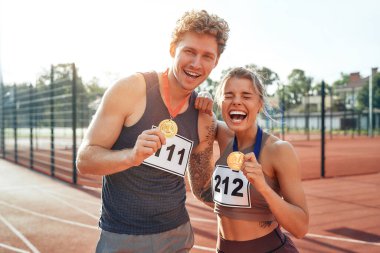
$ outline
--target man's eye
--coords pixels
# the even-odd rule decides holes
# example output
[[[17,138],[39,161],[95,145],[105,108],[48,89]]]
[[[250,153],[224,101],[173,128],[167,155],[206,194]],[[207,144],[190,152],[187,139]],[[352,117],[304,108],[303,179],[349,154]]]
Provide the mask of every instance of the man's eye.
[[[206,55],[203,57],[209,60],[214,60],[214,57],[210,55]]]

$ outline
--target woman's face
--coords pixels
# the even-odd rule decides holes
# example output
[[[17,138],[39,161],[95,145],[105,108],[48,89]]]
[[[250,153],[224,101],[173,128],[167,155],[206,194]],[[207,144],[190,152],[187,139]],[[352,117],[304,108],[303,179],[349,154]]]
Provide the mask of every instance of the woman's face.
[[[223,98],[221,106],[222,112],[222,116],[228,127],[232,130],[236,132],[248,130],[252,129],[255,123],[257,118],[257,114],[259,113],[262,106],[262,102],[253,85],[252,81],[248,79],[244,78],[239,78],[233,77],[228,80],[224,88],[223,94]]]

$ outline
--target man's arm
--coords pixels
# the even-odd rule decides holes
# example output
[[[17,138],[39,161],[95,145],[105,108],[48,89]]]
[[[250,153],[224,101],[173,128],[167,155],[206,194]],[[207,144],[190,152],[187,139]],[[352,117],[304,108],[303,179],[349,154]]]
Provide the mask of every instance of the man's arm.
[[[211,189],[211,177],[212,177],[214,161],[213,156],[213,146],[216,133],[216,119],[215,114],[211,116],[205,113],[199,113],[198,123],[199,141],[199,145],[193,149],[190,158],[188,174],[189,178],[190,185],[193,193],[198,199],[204,202],[210,206],[213,206],[213,201]]]
[[[102,101],[94,117],[78,150],[77,161],[77,169],[83,174],[106,175],[116,173],[140,164],[145,159],[158,150],[165,141],[164,136],[156,129],[145,130],[138,138],[134,147],[130,149],[118,150],[111,150],[118,137],[123,126],[132,120],[139,117],[145,107],[141,108],[141,106],[145,106],[146,97],[145,90],[145,81],[141,75],[135,75],[125,79],[121,80],[107,90],[102,99]],[[129,94],[134,94],[134,96],[129,96]]]

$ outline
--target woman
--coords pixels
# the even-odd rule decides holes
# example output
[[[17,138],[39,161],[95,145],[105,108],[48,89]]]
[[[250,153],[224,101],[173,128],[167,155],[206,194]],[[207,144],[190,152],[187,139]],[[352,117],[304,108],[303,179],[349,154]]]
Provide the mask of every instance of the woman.
[[[217,251],[226,253],[233,252],[298,252],[290,238],[283,234],[280,228],[281,226],[297,238],[302,238],[308,231],[309,214],[301,181],[299,161],[291,144],[261,130],[257,123],[257,118],[261,110],[265,112],[264,87],[255,74],[244,68],[234,68],[223,79],[217,91],[216,100],[221,110],[225,124],[218,123],[217,138],[221,152],[212,177],[212,183],[213,200],[215,204],[214,210],[217,214],[218,224],[218,232]],[[205,197],[212,195],[204,193],[203,201],[208,202],[212,199]]]

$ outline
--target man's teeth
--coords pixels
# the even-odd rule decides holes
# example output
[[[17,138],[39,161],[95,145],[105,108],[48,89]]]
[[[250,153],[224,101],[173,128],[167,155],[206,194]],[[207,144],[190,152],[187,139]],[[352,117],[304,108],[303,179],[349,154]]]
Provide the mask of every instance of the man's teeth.
[[[200,76],[201,75],[193,72],[187,71],[185,71],[186,74],[194,78],[196,78]]]

